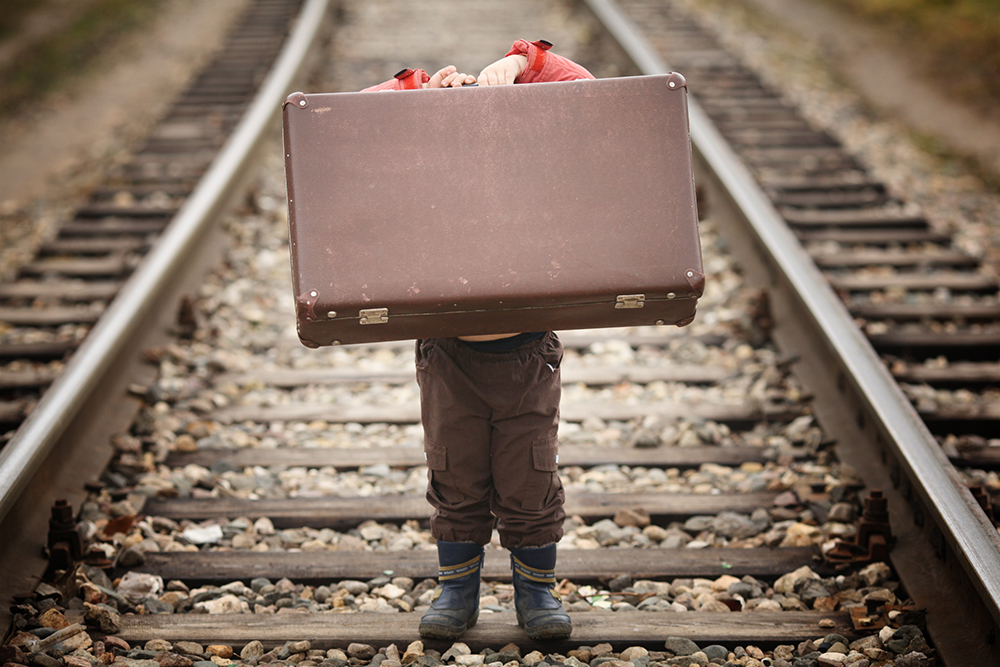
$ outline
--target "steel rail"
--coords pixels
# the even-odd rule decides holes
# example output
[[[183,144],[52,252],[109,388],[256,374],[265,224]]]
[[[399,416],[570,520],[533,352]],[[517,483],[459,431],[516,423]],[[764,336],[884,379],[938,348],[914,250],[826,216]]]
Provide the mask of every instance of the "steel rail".
[[[163,235],[120,291],[58,377],[0,454],[0,520],[5,518],[21,493],[105,374],[118,351],[138,328],[143,319],[157,304],[157,298],[184,269],[186,258],[216,221],[279,113],[282,104],[303,67],[306,57],[320,33],[330,0],[305,0],[292,31],[247,111],[189,198],[171,221]]]
[[[868,411],[876,421],[875,427],[881,432],[918,488],[913,489],[928,501],[935,520],[996,623],[1000,626],[1000,536],[983,514],[941,448],[863,334],[854,323],[848,311],[741,160],[697,102],[689,97],[690,134],[694,151],[726,189],[772,263],[794,289],[805,308],[800,316],[811,318],[824,337],[821,343],[838,356],[838,362],[869,407]],[[585,0],[593,13],[598,17],[643,74],[660,74],[672,71],[640,31],[611,0]]]

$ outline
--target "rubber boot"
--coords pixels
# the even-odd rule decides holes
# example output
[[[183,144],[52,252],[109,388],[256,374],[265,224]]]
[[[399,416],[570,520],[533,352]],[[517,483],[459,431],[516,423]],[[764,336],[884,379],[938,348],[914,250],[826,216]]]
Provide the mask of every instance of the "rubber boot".
[[[515,598],[515,606],[518,623],[532,640],[545,639],[564,639],[569,637],[572,631],[572,623],[554,589],[555,585],[556,544],[538,548],[519,548],[511,549],[511,560]]]
[[[439,585],[435,590],[432,605],[422,616],[419,626],[419,633],[422,637],[440,639],[456,639],[477,623],[479,614],[480,573],[484,556],[484,548],[478,544],[438,541],[439,569]]]

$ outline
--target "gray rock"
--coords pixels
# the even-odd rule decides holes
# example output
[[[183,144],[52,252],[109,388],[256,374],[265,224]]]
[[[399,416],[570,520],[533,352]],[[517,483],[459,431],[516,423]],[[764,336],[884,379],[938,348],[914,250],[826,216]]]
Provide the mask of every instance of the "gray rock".
[[[622,662],[616,657],[606,656],[600,656],[592,659],[590,663],[590,667],[600,667],[600,665],[607,663],[618,663]]]
[[[241,659],[246,660],[253,658],[258,658],[264,654],[264,648],[262,643],[258,640],[253,640],[244,646],[240,653]]]
[[[719,645],[710,645],[700,650],[708,657],[709,661],[725,661],[728,657],[729,651],[726,647]]]
[[[343,589],[352,595],[357,596],[368,592],[370,589],[369,585],[363,582],[354,580],[343,580],[337,585],[337,589]]]
[[[126,657],[135,660],[151,660],[164,651],[146,648],[133,648],[127,653]]]
[[[716,534],[735,539],[750,537],[760,532],[759,526],[746,515],[733,512],[722,512],[711,521],[711,527]]]
[[[35,667],[62,667],[62,664],[60,660],[44,653],[36,653],[31,655],[30,663]]]
[[[918,652],[911,652],[897,657],[894,661],[896,667],[929,667],[934,663],[924,653]]]
[[[636,448],[655,448],[660,446],[663,442],[661,436],[657,433],[646,430],[637,432],[630,445]]]
[[[891,639],[885,643],[885,648],[898,655],[904,653],[914,639],[918,637],[922,637],[922,633],[918,627],[914,625],[904,625],[897,629],[893,634]]]
[[[727,593],[730,597],[738,595],[742,597],[746,600],[748,600],[754,597],[759,597],[754,595],[754,587],[750,584],[740,581],[728,586]]]
[[[313,596],[316,601],[320,603],[324,603],[328,600],[332,593],[329,587],[324,585],[321,585],[315,589]]]
[[[121,628],[121,616],[117,611],[106,605],[102,604],[97,604],[88,608],[84,615],[84,620],[88,626],[94,627],[106,634],[115,634],[119,632]]]
[[[712,528],[715,517],[710,515],[697,515],[689,518],[683,525],[685,531],[696,534]]]
[[[629,535],[633,532],[626,528],[619,526],[610,519],[607,519],[597,522],[591,527],[594,532],[594,538],[603,546],[616,546],[627,539]]]
[[[379,463],[372,465],[363,467],[358,470],[360,474],[381,478],[385,478],[389,476],[391,472],[391,469],[389,465],[384,463]]]
[[[758,508],[751,513],[750,520],[758,527],[758,532],[762,532],[766,530],[771,526],[772,522],[770,514],[766,508]]]
[[[827,517],[828,521],[843,523],[850,523],[854,521],[855,509],[852,504],[844,502],[836,502],[831,508]]]
[[[144,552],[136,546],[132,546],[120,553],[117,563],[122,567],[129,568],[134,568],[142,565],[145,563],[146,559]]]
[[[667,529],[667,535],[661,542],[659,547],[666,549],[673,549],[682,548],[693,539],[688,533],[678,529]]]
[[[307,640],[302,640],[298,641],[292,641],[286,642],[285,647],[289,652],[290,654],[305,653],[311,649],[311,642]]]
[[[661,611],[666,603],[663,599],[657,596],[650,596],[641,601],[636,607],[641,611]]]
[[[179,641],[174,643],[174,651],[180,654],[189,655],[200,657],[204,655],[204,650],[203,646],[197,643],[188,641]]]
[[[817,598],[830,596],[830,591],[824,586],[820,580],[808,579],[796,586],[796,591],[802,601],[809,605]],[[846,640],[843,641],[846,645]]]
[[[622,574],[612,579],[608,585],[610,591],[615,592],[619,592],[631,586],[633,582],[632,577],[626,574]]]
[[[93,566],[86,565],[81,568],[82,572],[90,582],[100,587],[113,590],[114,586],[112,582],[105,572],[101,569]]]
[[[347,654],[352,658],[369,661],[376,655],[376,649],[370,645],[358,643],[351,643],[348,647]]]
[[[668,665],[670,667],[689,667],[693,664],[702,667],[707,667],[709,661],[703,656],[686,655],[688,656],[678,656],[667,659],[664,664]]]
[[[155,598],[148,598],[142,601],[142,604],[145,609],[146,613],[153,614],[170,614],[174,613],[174,607],[168,603]]]
[[[879,635],[869,635],[871,636],[864,637],[854,641],[849,644],[849,648],[863,654],[865,649],[872,648],[882,648],[882,643],[878,636]]]
[[[668,637],[664,644],[664,648],[675,656],[689,656],[701,650],[696,643],[688,639],[679,637]]]

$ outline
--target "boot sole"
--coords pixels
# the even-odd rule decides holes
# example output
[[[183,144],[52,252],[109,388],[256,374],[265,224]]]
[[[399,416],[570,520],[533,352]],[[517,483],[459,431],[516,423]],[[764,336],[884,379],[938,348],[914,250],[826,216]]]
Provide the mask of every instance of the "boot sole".
[[[573,628],[571,623],[559,622],[550,623],[536,627],[530,629],[526,627],[522,617],[518,615],[517,620],[520,627],[525,630],[529,638],[533,640],[547,639],[566,639],[570,637]]]
[[[428,623],[422,622],[418,627],[418,632],[421,637],[435,639],[457,639],[469,629],[475,626],[478,621],[478,612],[475,617],[467,624],[463,627],[459,628],[433,623]]]
[[[468,628],[463,628],[459,630],[452,628],[448,628],[441,626],[427,626],[421,625],[418,629],[419,635],[424,638],[435,639],[456,639],[460,638]]]
[[[526,630],[529,639],[536,640],[540,640],[565,639],[569,638],[572,632],[572,626],[567,627],[564,623],[557,626],[544,626],[540,628],[535,628],[530,631]]]

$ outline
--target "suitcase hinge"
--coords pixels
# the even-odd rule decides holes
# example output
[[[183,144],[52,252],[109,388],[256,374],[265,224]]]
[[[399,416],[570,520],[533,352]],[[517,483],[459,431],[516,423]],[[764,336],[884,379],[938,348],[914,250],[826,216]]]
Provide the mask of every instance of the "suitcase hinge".
[[[641,308],[644,306],[645,294],[635,294],[633,295],[619,295],[616,299],[615,308],[619,309],[626,308],[632,309],[637,308]]]
[[[387,323],[388,319],[388,308],[377,308],[375,309],[364,309],[359,311],[360,320],[360,324],[365,325]]]

